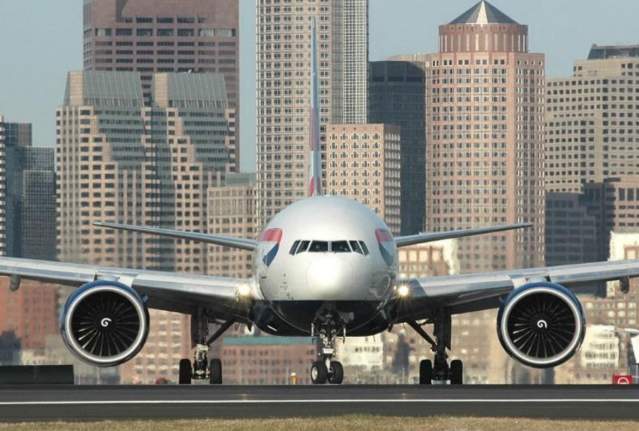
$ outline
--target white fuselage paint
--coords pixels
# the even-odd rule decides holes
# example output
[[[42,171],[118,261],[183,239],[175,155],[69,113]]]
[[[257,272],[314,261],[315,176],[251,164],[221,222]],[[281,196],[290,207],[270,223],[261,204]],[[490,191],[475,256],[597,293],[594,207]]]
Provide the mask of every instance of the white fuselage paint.
[[[393,257],[392,265],[387,264],[380,253],[376,233],[377,229],[389,230],[385,223],[369,208],[351,199],[332,196],[318,196],[295,202],[275,216],[265,229],[282,229],[282,236],[277,255],[268,267],[262,260],[275,244],[271,242],[261,242],[255,254],[258,284],[265,299],[270,301],[380,301],[392,286],[397,269],[397,253],[394,244],[386,244]],[[365,241],[370,254],[323,252],[307,252],[291,255],[290,250],[295,240],[324,241]]]
[[[397,270],[397,249],[387,226],[381,218],[367,207],[351,199],[333,196],[317,196],[298,201],[283,210],[271,220],[264,230],[281,229],[279,250],[268,266],[263,259],[277,244],[272,241],[260,241],[254,256],[257,283],[261,296],[269,303],[283,302],[294,303],[305,301],[337,303],[342,302],[381,302],[393,287]],[[290,252],[292,245],[297,241],[363,241],[368,249],[368,254],[327,252],[305,252],[293,255]],[[387,253],[384,260],[376,233],[379,229],[388,233],[391,240],[383,243]],[[309,326],[314,316],[308,316]]]

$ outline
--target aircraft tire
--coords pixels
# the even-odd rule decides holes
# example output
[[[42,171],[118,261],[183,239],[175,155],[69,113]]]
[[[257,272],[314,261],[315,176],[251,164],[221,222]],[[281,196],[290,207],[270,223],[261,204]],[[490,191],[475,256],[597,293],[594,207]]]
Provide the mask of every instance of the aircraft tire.
[[[192,367],[190,359],[182,359],[179,363],[179,379],[178,383],[181,385],[190,385],[192,378]]]
[[[222,364],[220,359],[215,358],[210,361],[210,366],[209,371],[210,375],[209,380],[210,384],[218,385],[222,383]]]
[[[450,381],[451,385],[463,385],[463,364],[461,360],[453,360],[450,364]]]
[[[311,380],[313,384],[326,384],[328,377],[328,370],[324,362],[325,361],[317,361],[313,363],[311,369]]]
[[[419,378],[419,385],[432,385],[433,369],[433,365],[431,360],[428,359],[420,361]]]
[[[337,361],[331,361],[331,372],[328,377],[329,383],[334,384],[341,384],[343,380],[344,374],[343,367],[341,363]]]

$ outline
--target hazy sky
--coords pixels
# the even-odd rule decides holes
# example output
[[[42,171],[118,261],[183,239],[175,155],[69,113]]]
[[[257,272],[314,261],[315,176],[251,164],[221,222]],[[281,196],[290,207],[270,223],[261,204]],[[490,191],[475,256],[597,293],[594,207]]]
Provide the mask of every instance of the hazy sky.
[[[10,121],[34,122],[34,145],[51,147],[55,142],[55,109],[62,101],[67,71],[82,69],[82,0],[0,0],[0,112]],[[569,76],[574,59],[586,57],[591,44],[639,43],[639,0],[492,0],[493,4],[517,21],[529,25],[531,51],[546,53],[547,57],[547,76]],[[474,4],[476,0],[370,0],[370,60],[379,60],[395,54],[436,51],[438,26],[451,20]],[[240,0],[241,10],[241,111],[242,170],[254,170],[255,136],[255,66],[254,62],[255,20],[254,0]]]

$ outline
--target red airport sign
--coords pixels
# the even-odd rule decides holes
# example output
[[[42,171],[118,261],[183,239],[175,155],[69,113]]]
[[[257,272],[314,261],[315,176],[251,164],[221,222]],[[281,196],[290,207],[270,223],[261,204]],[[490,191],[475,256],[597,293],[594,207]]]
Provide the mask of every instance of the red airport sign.
[[[628,385],[633,383],[633,377],[632,375],[628,375],[614,374],[613,377],[613,381],[612,383],[616,385]]]

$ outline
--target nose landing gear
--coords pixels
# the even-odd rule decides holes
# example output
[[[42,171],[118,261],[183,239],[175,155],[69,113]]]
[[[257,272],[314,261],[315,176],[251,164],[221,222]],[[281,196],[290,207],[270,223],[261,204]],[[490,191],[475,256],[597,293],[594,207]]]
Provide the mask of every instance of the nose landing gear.
[[[311,380],[313,384],[341,384],[344,376],[343,366],[339,361],[333,360],[335,349],[335,341],[337,333],[334,326],[321,326],[319,332],[319,337],[320,347],[318,355],[320,357],[311,366]]]

